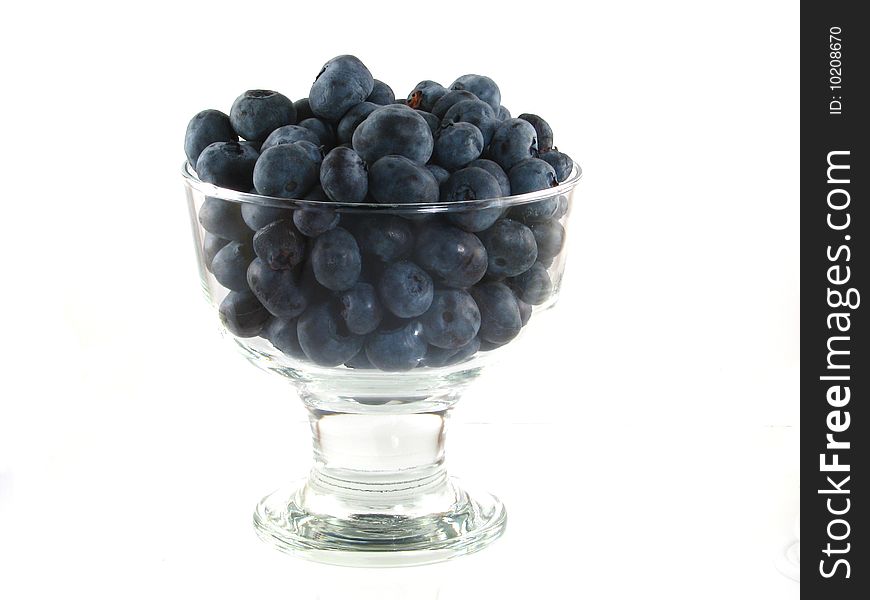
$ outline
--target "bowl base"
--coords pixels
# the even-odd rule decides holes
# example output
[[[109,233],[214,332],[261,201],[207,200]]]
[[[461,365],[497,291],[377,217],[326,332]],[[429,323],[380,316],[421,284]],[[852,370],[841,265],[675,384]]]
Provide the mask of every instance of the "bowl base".
[[[476,491],[469,493],[452,479],[449,484],[455,499],[448,510],[420,516],[408,516],[393,514],[351,514],[342,517],[312,513],[304,508],[305,485],[289,490],[279,490],[267,496],[257,505],[253,517],[255,529],[261,539],[281,551],[307,559],[334,565],[368,567],[388,567],[409,566],[440,562],[480,550],[501,536],[506,526],[506,511],[500,500],[491,494]]]

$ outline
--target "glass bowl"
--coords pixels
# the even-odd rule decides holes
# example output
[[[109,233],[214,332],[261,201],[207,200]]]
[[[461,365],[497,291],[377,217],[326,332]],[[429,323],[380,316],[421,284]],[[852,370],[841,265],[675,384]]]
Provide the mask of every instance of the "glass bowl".
[[[182,168],[202,290],[219,319],[221,330],[253,365],[291,380],[309,412],[315,460],[306,482],[268,494],[255,508],[254,523],[258,536],[278,549],[310,559],[335,564],[375,566],[426,564],[477,551],[501,536],[506,524],[506,509],[495,496],[460,485],[446,472],[444,446],[448,413],[485,366],[500,355],[501,346],[523,344],[521,330],[534,324],[536,314],[556,304],[566,263],[568,223],[581,173],[578,165],[561,185],[541,191],[494,199],[432,204],[353,204],[276,198],[222,188],[200,181],[188,162]],[[482,280],[469,290],[484,314],[479,334],[458,350],[434,346],[419,317],[400,319],[381,306],[384,316],[377,332],[359,336],[346,328],[340,294],[318,285],[309,257],[314,238],[302,235],[305,259],[292,270],[302,298],[270,300],[268,310],[248,288],[245,268],[257,257],[252,245],[256,229],[278,220],[291,221],[300,210],[298,218],[339,224],[357,239],[363,256],[360,280],[376,285],[389,261],[408,260],[425,265],[438,291],[453,283],[449,260],[432,259],[432,246],[422,247],[421,234],[446,227],[503,218],[524,223],[533,233],[538,256],[531,271],[516,277],[495,276],[499,264],[491,263]],[[401,331],[396,343],[413,345],[412,363],[372,365],[368,357],[381,356],[369,348],[380,331]],[[359,351],[348,357],[333,353],[326,359],[297,336],[300,320],[306,322],[305,340],[322,339]],[[214,256],[225,249],[232,260],[222,258],[218,277],[213,273]],[[459,256],[455,272],[466,268],[472,254]],[[327,316],[319,320],[304,314],[317,309]],[[385,232],[373,247],[371,231]],[[466,252],[462,243],[450,246],[451,251]],[[515,311],[519,313],[522,327],[517,326]],[[508,306],[512,297],[518,311]],[[446,310],[441,317],[455,318]]]

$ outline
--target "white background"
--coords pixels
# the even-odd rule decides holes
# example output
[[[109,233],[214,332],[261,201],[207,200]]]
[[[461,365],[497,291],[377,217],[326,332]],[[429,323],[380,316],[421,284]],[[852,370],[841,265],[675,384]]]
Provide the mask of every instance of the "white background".
[[[478,3],[438,2],[190,2],[171,5],[84,2],[21,4],[4,10],[2,122],[2,325],[4,364],[0,396],[0,597],[378,598],[382,600],[480,598],[796,598],[799,587],[772,568],[777,547],[797,511],[799,249],[798,176],[798,4],[793,2],[590,2]],[[422,78],[448,83],[463,73],[485,73],[500,83],[503,101],[513,113],[536,112],[552,123],[558,145],[585,168],[570,231],[570,257],[561,304],[530,329],[522,348],[488,373],[457,407],[449,450],[452,471],[496,491],[508,505],[511,518],[506,536],[481,554],[430,567],[367,571],[315,565],[276,553],[255,540],[249,512],[260,495],[306,472],[309,453],[304,410],[287,383],[251,368],[221,338],[199,290],[179,168],[185,122],[203,107],[226,110],[245,88],[271,88],[303,98],[324,60],[345,52],[357,55],[401,96]]]

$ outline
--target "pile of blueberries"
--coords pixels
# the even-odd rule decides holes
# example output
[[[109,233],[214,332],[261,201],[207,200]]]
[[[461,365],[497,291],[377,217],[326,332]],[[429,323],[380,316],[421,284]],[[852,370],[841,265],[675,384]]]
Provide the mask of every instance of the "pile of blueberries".
[[[185,154],[200,180],[229,189],[274,197],[342,203],[337,211],[311,204],[296,209],[205,198],[198,215],[205,232],[202,253],[206,267],[229,292],[218,309],[226,329],[240,337],[261,336],[286,355],[320,365],[397,371],[454,364],[512,341],[531,317],[532,306],[545,302],[554,290],[548,268],[564,246],[565,232],[559,221],[568,211],[567,198],[558,195],[508,208],[493,206],[436,213],[352,210],[352,203],[402,204],[485,200],[547,189],[565,180],[573,171],[573,160],[553,146],[553,131],[544,119],[529,113],[512,119],[493,80],[481,75],[463,75],[447,88],[433,81],[421,81],[404,100],[396,100],[391,88],[375,78],[358,58],[344,54],[327,62],[314,82],[308,97],[294,102],[275,91],[251,90],[236,98],[228,115],[216,110],[200,111],[189,123],[185,138]]]

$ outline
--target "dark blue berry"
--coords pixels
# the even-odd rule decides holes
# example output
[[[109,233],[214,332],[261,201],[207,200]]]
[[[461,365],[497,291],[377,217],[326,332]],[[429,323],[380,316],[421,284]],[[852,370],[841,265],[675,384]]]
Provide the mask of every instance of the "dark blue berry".
[[[191,166],[196,169],[197,160],[202,151],[213,142],[238,142],[238,137],[233,129],[228,116],[221,111],[208,109],[200,112],[192,118],[188,125],[185,136],[184,149]]]
[[[573,169],[573,160],[566,154],[553,149],[540,154],[539,158],[551,165],[554,169],[557,179],[560,183],[566,180],[570,175]]]
[[[294,212],[290,209],[263,205],[250,202],[246,202],[241,204],[241,215],[245,223],[251,230],[256,231],[275,221],[283,219],[292,219]]]
[[[538,305],[543,303],[552,295],[553,289],[553,285],[545,266],[539,262],[534,264],[531,268],[517,276],[509,279],[508,284],[514,291],[519,299],[533,305]]]
[[[200,154],[197,160],[197,174],[200,180],[217,186],[245,192],[249,191],[253,186],[253,174],[255,165],[259,157],[258,151],[252,144],[245,142],[215,142],[206,147]]]
[[[431,305],[434,292],[434,287],[432,279],[425,271],[415,264],[409,261],[399,261],[388,266],[384,271],[378,283],[378,289],[383,305],[395,315],[402,318],[416,317],[424,313]]]
[[[238,242],[231,242],[217,252],[212,262],[212,272],[219,283],[225,288],[236,291],[248,290],[247,275],[247,269],[254,256],[249,246]]]
[[[475,167],[484,169],[496,179],[501,189],[501,195],[504,197],[510,196],[511,192],[510,181],[507,174],[498,164],[491,160],[487,159],[477,159],[468,164],[469,167]]]
[[[228,240],[221,238],[209,232],[206,232],[203,238],[203,242],[202,253],[204,265],[208,271],[212,270],[211,264],[217,253],[230,242]]]
[[[429,111],[436,115],[439,119],[443,119],[448,110],[456,103],[466,100],[480,100],[472,93],[465,90],[450,90],[439,98],[432,106]]]
[[[363,252],[377,257],[382,262],[389,263],[403,258],[409,255],[413,249],[414,241],[411,225],[408,221],[400,217],[392,215],[385,215],[381,216],[368,216],[361,219],[354,229],[360,246]]]
[[[239,204],[213,197],[206,197],[199,211],[198,217],[200,223],[206,231],[224,239],[242,242],[249,240],[252,233],[245,223]]]
[[[382,81],[374,78],[372,91],[366,99],[369,102],[379,105],[385,105],[392,104],[396,99],[393,91],[391,87]]]
[[[272,270],[261,258],[256,258],[250,264],[247,270],[247,283],[251,290],[264,307],[274,316],[282,318],[293,318],[299,316],[307,306],[307,300],[301,288],[297,283],[295,273],[290,269]]]
[[[485,170],[474,167],[468,167],[453,173],[440,189],[440,198],[442,202],[460,202],[498,198],[501,194],[501,188],[496,179]],[[485,230],[503,215],[500,207],[477,208],[472,206],[449,214],[448,219],[454,224],[467,231],[475,232]]]
[[[495,130],[488,151],[488,157],[498,163],[506,172],[510,173],[511,168],[522,160],[538,156],[538,149],[535,129],[531,124],[522,119],[509,119],[500,123]],[[514,194],[520,193],[513,189]]]
[[[471,92],[481,100],[487,103],[495,112],[499,110],[501,98],[500,91],[496,83],[488,77],[474,74],[468,74],[457,78],[450,87],[453,90],[466,90]]]
[[[333,229],[337,226],[340,220],[340,214],[328,209],[314,208],[297,209],[294,213],[293,218],[294,225],[305,236],[313,238]]]
[[[374,366],[368,358],[365,351],[364,346],[354,357],[344,363],[346,367],[354,369],[374,369]]]
[[[336,142],[336,135],[332,125],[325,121],[316,117],[312,117],[299,122],[299,126],[310,130],[318,137],[320,144],[328,150],[335,146]]]
[[[253,240],[253,248],[256,255],[261,259],[272,269],[292,269],[303,262],[305,254],[305,240],[300,232],[296,229],[291,220],[281,219],[270,223],[255,233]]]
[[[218,311],[221,322],[234,336],[246,338],[258,336],[271,315],[261,304],[251,291],[247,289],[243,291],[231,291],[220,304]]]
[[[494,132],[500,124],[489,105],[482,101],[475,99],[461,101],[453,105],[444,115],[441,125],[443,127],[448,123],[457,123],[462,122],[474,124],[481,131],[484,141],[484,146],[488,146],[493,138]]]
[[[556,219],[548,219],[535,223],[531,223],[529,226],[535,238],[538,251],[537,255],[538,261],[548,261],[552,259],[560,253],[564,245],[565,237],[565,229]]]
[[[522,194],[546,189],[558,185],[553,168],[544,161],[536,158],[532,158],[521,161],[509,172],[512,194]],[[527,223],[542,221],[553,217],[561,204],[558,195],[538,201],[519,205],[512,208],[510,212],[511,217]]]
[[[433,158],[438,164],[449,170],[455,170],[463,167],[479,157],[484,147],[484,137],[480,130],[473,124],[466,122],[459,122],[453,123],[445,120],[445,122],[436,135]]]
[[[426,165],[426,167],[433,175],[438,183],[439,186],[443,185],[449,178],[450,174],[446,169],[441,166],[431,163]]]
[[[478,307],[469,293],[463,290],[453,289],[444,289],[435,292],[430,308],[419,318],[423,326],[423,335],[428,343],[441,348],[452,349],[459,349],[475,338],[479,330],[481,317]]]
[[[509,219],[500,219],[494,223],[492,227],[478,234],[486,249],[488,258],[487,276],[493,278],[513,277],[527,270],[535,263],[537,256],[537,248],[535,238],[529,227],[517,221]]]
[[[368,192],[368,171],[365,163],[362,159],[354,150],[343,147],[337,147],[329,152],[322,162],[320,173],[320,181],[322,188],[328,197],[334,202],[357,203],[364,201]]]
[[[370,283],[358,282],[355,286],[341,293],[338,298],[342,305],[341,315],[349,331],[355,334],[364,335],[372,332],[380,325],[382,318],[381,304],[376,289]]]
[[[318,164],[313,160],[311,155],[301,143],[291,143],[274,146],[263,152],[257,162],[253,175],[254,184],[258,192],[263,195],[287,198],[302,198],[317,183],[318,171]]]
[[[404,156],[390,155],[381,158],[372,164],[369,170],[368,190],[376,202],[384,204],[428,203],[437,202],[439,191],[438,183],[434,176],[426,167],[413,162]]]
[[[438,83],[430,80],[424,80],[417,84],[409,94],[406,101],[408,105],[414,108],[429,112],[431,112],[434,105],[441,97],[445,95],[448,91],[445,87]]]
[[[503,344],[509,342],[518,335],[522,327],[522,318],[513,293],[506,285],[496,282],[486,282],[471,288],[470,292],[479,308],[481,315],[480,337],[484,341],[496,344]]]
[[[425,164],[431,156],[434,143],[432,133],[425,119],[416,111],[396,105],[388,105],[373,111],[355,130],[352,139],[354,149],[370,164],[387,155],[401,155],[421,165]]]
[[[434,137],[440,126],[441,120],[433,114],[425,111],[418,110],[417,112],[425,119]]]
[[[262,330],[260,336],[266,339],[278,350],[289,357],[299,359],[304,359],[305,355],[298,341],[297,324],[297,319],[293,318],[289,319],[283,319],[272,317]]]
[[[496,116],[499,121],[503,121],[511,118],[511,114],[509,110],[503,105],[501,105]]]
[[[397,328],[374,332],[368,336],[365,346],[366,354],[372,365],[383,371],[405,371],[417,367],[423,359],[427,350],[427,345],[421,335],[421,327],[419,322],[412,321]]]
[[[361,270],[361,256],[358,244],[352,235],[344,229],[336,227],[319,235],[315,240],[311,253],[311,262],[315,277],[322,286],[335,291],[347,290],[355,285],[359,278]]]
[[[520,312],[522,326],[525,327],[529,321],[532,315],[533,310],[533,306],[530,304],[525,302],[519,298],[515,298]]]
[[[296,110],[296,119],[298,123],[304,120],[315,116],[311,110],[308,98],[307,97],[298,100],[294,102],[294,106]]]
[[[534,127],[537,136],[539,152],[543,153],[553,148],[553,131],[549,124],[542,118],[536,114],[524,113],[517,118],[527,121]]]
[[[380,106],[377,104],[367,101],[358,104],[351,108],[340,120],[336,129],[338,141],[343,144],[352,142],[353,134],[359,125],[375,110]]]
[[[234,101],[229,116],[232,126],[236,133],[245,139],[259,144],[263,142],[271,132],[280,127],[296,122],[296,110],[292,101],[280,93],[269,90],[248,90]]]
[[[415,259],[419,265],[426,269],[440,285],[458,288],[466,288],[480,281],[487,269],[487,255],[483,244],[477,236],[452,226],[433,223],[424,227],[418,235],[415,252]]]
[[[325,64],[312,85],[309,95],[309,103],[312,111],[319,117],[336,123],[351,107],[365,100],[372,93],[374,86],[374,80],[368,68],[355,56],[343,55],[332,59]]]
[[[313,362],[319,365],[331,367],[340,365],[352,359],[362,348],[364,338],[348,332],[340,316],[338,306],[334,303],[325,302],[310,306],[299,318],[297,326],[298,341],[305,355]]]
[[[271,132],[262,145],[260,149],[261,153],[273,146],[301,141],[308,141],[318,146],[321,145],[319,137],[311,129],[297,125],[286,125]]]

